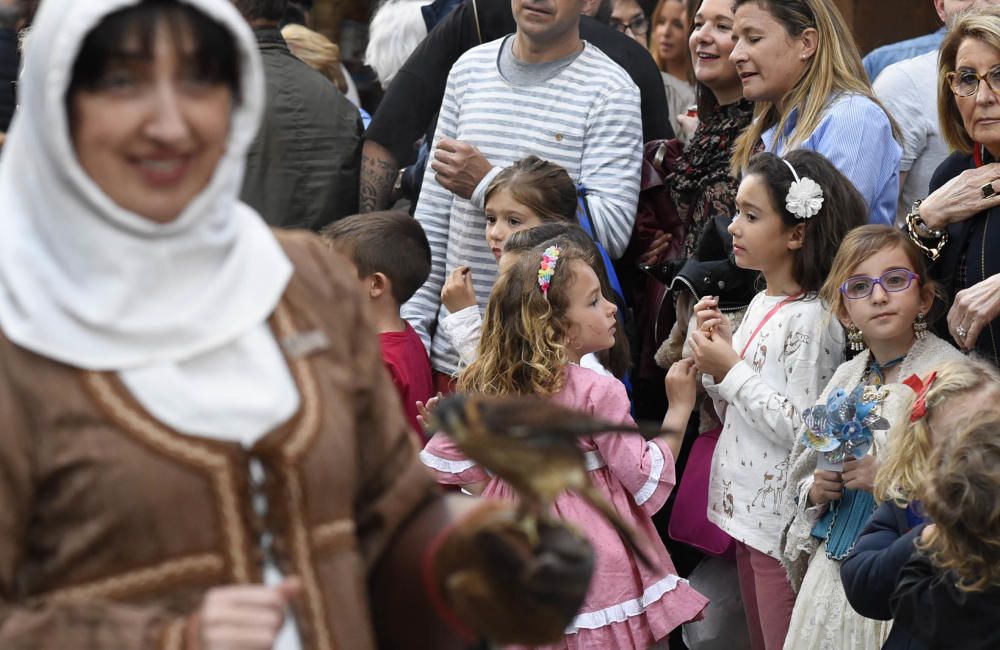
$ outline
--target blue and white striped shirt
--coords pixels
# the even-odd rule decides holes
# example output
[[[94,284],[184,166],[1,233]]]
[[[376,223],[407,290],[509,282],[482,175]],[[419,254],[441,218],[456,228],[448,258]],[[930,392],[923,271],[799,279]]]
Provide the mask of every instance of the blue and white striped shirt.
[[[583,51],[570,65],[549,80],[527,86],[513,86],[499,73],[498,60],[503,38],[469,50],[455,64],[450,72],[434,139],[447,137],[474,144],[494,166],[506,167],[531,153],[563,166],[575,182],[586,187],[596,237],[614,258],[620,256],[627,246],[635,219],[641,169],[642,131],[639,90],[625,71],[594,46],[586,42]],[[430,169],[425,176],[415,215],[427,234],[433,256],[430,278],[400,310],[429,348],[433,369],[454,375],[458,370],[458,356],[446,336],[431,336],[439,319],[448,314],[439,299],[444,280],[456,266],[470,265],[478,304],[483,310],[497,276],[497,266],[485,238],[485,216],[482,209],[442,188]]]
[[[823,155],[854,184],[869,206],[869,223],[890,225],[894,223],[899,194],[899,173],[902,150],[894,138],[888,116],[877,104],[866,97],[856,94],[841,94],[829,103],[817,127],[797,148],[811,150]],[[792,111],[782,137],[775,146],[776,126],[765,131],[762,138],[766,150],[783,156],[786,151],[785,145],[798,122],[798,108]]]

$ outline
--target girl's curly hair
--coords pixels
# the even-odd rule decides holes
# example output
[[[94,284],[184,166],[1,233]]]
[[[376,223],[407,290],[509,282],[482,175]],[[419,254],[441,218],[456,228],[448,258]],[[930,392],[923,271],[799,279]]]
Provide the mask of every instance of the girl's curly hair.
[[[459,375],[457,389],[462,392],[472,392],[493,395],[552,395],[562,388],[564,381],[563,369],[569,364],[565,342],[570,328],[566,315],[569,305],[568,292],[575,280],[574,261],[589,265],[589,257],[583,250],[563,244],[546,297],[538,286],[538,272],[542,256],[540,249],[525,253],[499,276],[486,307],[477,358]]]
[[[938,367],[936,378],[925,397],[926,415],[915,422],[909,422],[909,416],[917,396],[912,391],[903,415],[894,425],[889,435],[888,449],[880,464],[876,477],[874,495],[880,501],[890,501],[903,508],[919,494],[933,470],[934,435],[928,423],[929,418],[936,408],[946,401],[976,395],[1000,397],[1000,375],[992,365],[978,360],[968,359],[959,362],[949,362]],[[941,437],[948,434],[938,431],[936,436]]]
[[[1000,499],[996,499],[1000,491],[1000,411],[992,410],[978,413],[953,435],[946,438],[933,455],[932,462],[935,468],[922,495],[922,505],[936,526],[929,540],[918,542],[918,548],[929,555],[933,563],[941,570],[951,572],[957,580],[957,587],[969,593],[1000,585]]]

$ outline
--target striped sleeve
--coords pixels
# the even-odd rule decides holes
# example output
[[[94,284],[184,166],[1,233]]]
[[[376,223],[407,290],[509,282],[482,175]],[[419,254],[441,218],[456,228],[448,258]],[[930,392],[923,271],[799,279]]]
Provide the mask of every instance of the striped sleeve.
[[[581,183],[588,191],[588,203],[594,223],[595,234],[614,259],[619,258],[627,248],[635,220],[639,189],[642,149],[642,128],[639,90],[633,83],[608,93],[604,100],[597,105],[588,120],[587,134],[583,144]]]

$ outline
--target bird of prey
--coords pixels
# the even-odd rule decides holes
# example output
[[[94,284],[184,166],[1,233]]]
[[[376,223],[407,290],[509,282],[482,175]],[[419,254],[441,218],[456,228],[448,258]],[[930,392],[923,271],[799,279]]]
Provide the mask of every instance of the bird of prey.
[[[633,432],[651,438],[661,434],[661,430],[627,426],[598,419],[539,398],[526,396],[492,396],[457,394],[442,399],[431,414],[431,430],[444,431],[467,456],[510,485],[519,495],[521,517],[529,538],[533,538],[538,521],[551,521],[550,506],[562,492],[568,490],[578,494],[612,524],[626,544],[645,566],[652,567],[652,562],[637,542],[636,534],[593,484],[587,472],[584,453],[577,443],[579,437],[608,432]]]

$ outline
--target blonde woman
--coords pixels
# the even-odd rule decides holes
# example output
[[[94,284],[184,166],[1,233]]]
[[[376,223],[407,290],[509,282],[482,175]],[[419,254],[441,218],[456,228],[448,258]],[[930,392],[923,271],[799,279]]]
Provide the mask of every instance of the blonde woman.
[[[339,47],[323,35],[298,24],[290,24],[281,29],[281,34],[292,53],[298,58],[330,80],[341,92],[346,94],[348,90],[347,80],[342,71]]]
[[[852,35],[832,0],[736,0],[734,34],[736,44],[730,57],[739,72],[745,98],[755,102],[755,120],[736,143],[732,166],[734,173],[742,171],[762,142],[764,149],[779,155],[796,148],[811,149],[827,157],[856,187],[868,203],[870,223],[893,224],[898,199],[900,151],[892,119],[873,94]]]

